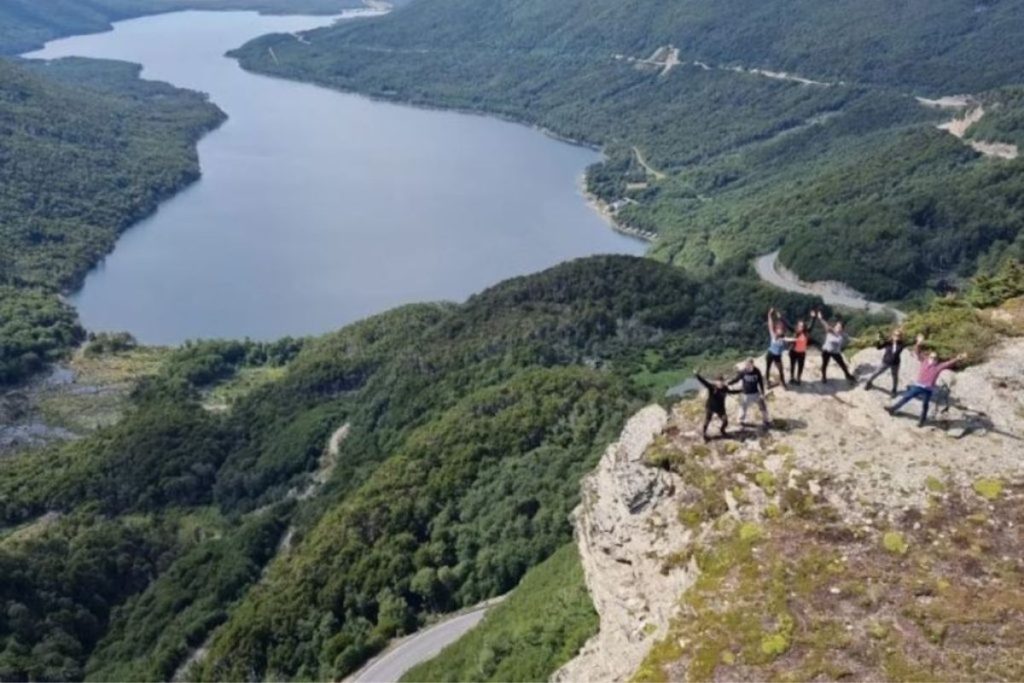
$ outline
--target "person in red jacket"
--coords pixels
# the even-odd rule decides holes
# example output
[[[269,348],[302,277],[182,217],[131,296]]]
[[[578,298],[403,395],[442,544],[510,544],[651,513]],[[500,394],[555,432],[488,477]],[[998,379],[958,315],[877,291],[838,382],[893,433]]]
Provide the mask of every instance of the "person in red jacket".
[[[791,383],[795,385],[801,385],[807,351],[812,342],[810,334],[804,321],[799,319],[796,323],[792,338],[793,340],[789,352]]]

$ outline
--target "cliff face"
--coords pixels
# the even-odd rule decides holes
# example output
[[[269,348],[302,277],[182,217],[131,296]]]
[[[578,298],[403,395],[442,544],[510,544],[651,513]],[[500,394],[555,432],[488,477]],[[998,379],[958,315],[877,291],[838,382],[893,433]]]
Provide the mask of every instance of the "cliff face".
[[[660,565],[679,543],[687,540],[690,534],[677,519],[675,497],[678,479],[674,474],[647,466],[643,456],[667,425],[668,413],[659,406],[647,406],[627,422],[619,441],[609,446],[594,472],[583,480],[581,502],[574,514],[577,540],[589,590],[601,620],[599,633],[588,641],[579,655],[564,666],[553,676],[557,681],[622,680],[627,678],[643,659],[653,637],[665,636],[669,619],[675,611],[677,597],[692,581],[692,573],[686,571],[660,572]]]
[[[577,539],[592,596],[601,618],[601,632],[555,676],[557,680],[839,678],[880,679],[1021,679],[1024,669],[1019,657],[1024,641],[1024,339],[1005,340],[983,364],[942,377],[951,398],[939,400],[928,426],[916,426],[920,403],[912,402],[895,418],[885,413],[889,392],[848,386],[840,378],[822,386],[817,358],[809,358],[803,387],[773,388],[769,400],[774,424],[767,434],[733,425],[730,437],[705,444],[700,437],[701,399],[679,403],[668,416],[660,407],[648,407],[635,416],[583,485],[583,499],[576,513]],[[861,375],[877,362],[880,352],[871,350],[851,358]],[[900,380],[904,386],[916,377],[916,361],[906,359]]]

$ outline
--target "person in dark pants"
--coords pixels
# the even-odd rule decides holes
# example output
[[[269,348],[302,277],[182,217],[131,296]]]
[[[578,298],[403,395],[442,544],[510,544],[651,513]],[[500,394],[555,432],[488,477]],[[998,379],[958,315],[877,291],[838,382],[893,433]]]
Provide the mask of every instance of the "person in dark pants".
[[[805,364],[807,350],[812,343],[812,340],[803,319],[796,322],[793,334],[791,347],[789,352],[790,368],[790,380],[792,384],[797,385],[802,384],[802,376]]]
[[[952,359],[945,361],[940,361],[936,352],[923,353],[922,347],[924,340],[923,335],[918,335],[914,349],[913,354],[921,363],[917,381],[907,389],[901,397],[894,405],[885,408],[890,415],[895,415],[907,402],[919,397],[922,401],[922,409],[918,424],[919,428],[925,426],[930,403],[939,375],[967,358],[966,354],[962,353]]]
[[[770,337],[770,341],[766,356],[765,379],[770,389],[771,383],[771,370],[773,366],[777,367],[781,385],[786,388],[785,372],[783,366],[783,355],[790,340],[785,335],[785,327],[783,323],[776,319],[776,309],[772,308],[768,311],[767,324]]]
[[[705,419],[702,432],[704,440],[708,440],[707,430],[713,418],[717,416],[721,420],[720,433],[724,438],[728,425],[728,421],[726,409],[726,399],[729,394],[737,394],[742,392],[728,387],[723,376],[719,376],[711,383],[698,372],[694,374],[696,378],[708,391],[705,408],[706,408]]]
[[[748,358],[740,371],[728,384],[742,383],[741,387],[742,399],[741,403],[740,424],[745,423],[747,413],[750,405],[756,404],[761,412],[764,427],[767,429],[771,424],[765,397],[765,384],[763,375],[756,366],[753,358]]]
[[[902,353],[907,346],[903,340],[903,331],[898,328],[892,331],[889,341],[883,340],[880,335],[875,347],[883,351],[882,363],[877,371],[872,374],[866,383],[865,390],[873,389],[873,381],[887,371],[891,372],[892,385],[891,394],[894,398],[898,392],[900,366]]]
[[[822,382],[827,384],[827,371],[830,361],[835,361],[844,374],[848,382],[855,384],[857,380],[849,370],[842,354],[842,350],[848,339],[844,329],[843,321],[839,320],[832,324],[827,323],[820,311],[813,311],[812,318],[820,321],[826,332],[825,339],[821,346],[822,350]]]

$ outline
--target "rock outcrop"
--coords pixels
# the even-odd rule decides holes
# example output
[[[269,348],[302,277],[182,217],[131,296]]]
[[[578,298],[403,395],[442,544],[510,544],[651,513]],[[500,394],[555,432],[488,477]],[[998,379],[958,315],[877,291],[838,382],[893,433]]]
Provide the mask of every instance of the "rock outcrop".
[[[850,359],[862,383],[852,386],[838,376],[822,384],[818,359],[811,353],[802,386],[773,387],[768,398],[774,427],[767,433],[733,424],[728,438],[704,443],[699,431],[703,412],[700,399],[679,402],[670,414],[654,405],[637,413],[583,484],[582,501],[575,513],[576,535],[588,585],[601,620],[601,631],[553,679],[570,681],[721,677],[743,681],[783,677],[925,678],[944,671],[997,679],[1024,673],[1015,654],[1024,643],[1024,582],[1024,543],[1018,516],[1024,508],[1024,339],[1010,338],[991,351],[986,363],[945,375],[927,426],[916,424],[921,405],[914,401],[893,417],[883,409],[891,403],[888,373],[867,391],[862,380],[880,359],[880,351],[864,350]],[[919,368],[908,352],[902,368],[901,385],[911,384]],[[824,640],[816,634],[837,631]]]
[[[666,426],[669,414],[657,405],[644,408],[627,422],[619,441],[608,447],[594,472],[582,481],[582,501],[574,513],[577,539],[588,586],[600,619],[600,632],[586,644],[578,656],[561,668],[553,678],[559,681],[617,681],[627,679],[639,664],[655,638],[663,636],[676,607],[678,595],[691,583],[693,573],[683,566],[663,573],[665,559],[690,532],[678,521],[676,500],[677,476],[645,465],[643,455]]]
[[[851,520],[862,516],[865,510],[876,506],[895,514],[907,507],[920,508],[928,503],[928,482],[936,479],[966,486],[983,477],[1024,478],[1024,341],[1013,339],[992,350],[986,363],[960,371],[943,373],[926,427],[917,427],[921,404],[914,400],[892,418],[883,409],[891,403],[889,374],[879,377],[873,390],[865,390],[863,383],[851,388],[838,378],[822,386],[818,364],[809,359],[804,386],[772,389],[769,404],[783,431],[775,434],[792,450],[795,467],[820,472],[831,478],[833,503]],[[881,352],[867,349],[852,356],[852,367],[862,378],[879,363]],[[900,374],[900,387],[910,384],[917,376],[918,362],[906,351]]]

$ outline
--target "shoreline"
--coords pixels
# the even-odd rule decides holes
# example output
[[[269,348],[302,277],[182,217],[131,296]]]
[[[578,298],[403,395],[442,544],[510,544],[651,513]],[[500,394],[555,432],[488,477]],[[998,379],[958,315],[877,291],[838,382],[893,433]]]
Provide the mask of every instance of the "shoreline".
[[[586,190],[586,173],[590,163],[600,163],[607,159],[602,146],[592,142],[563,135],[540,124],[517,118],[508,113],[491,112],[480,109],[442,106],[404,101],[400,98],[365,93],[306,78],[298,78],[260,69],[247,68],[235,53],[237,47],[225,55],[248,72],[265,77],[276,78],[293,83],[302,82],[313,86],[350,94],[388,104],[438,112],[463,114],[495,119],[514,125],[526,127],[543,135],[553,141],[592,151],[600,155],[600,159],[584,165],[578,177],[578,190],[583,200],[613,230],[622,235],[649,245],[656,240],[656,234],[622,224],[616,217],[612,206]],[[192,143],[192,152],[195,157],[195,168],[174,187],[154,197],[152,203],[130,218],[97,260],[84,268],[69,281],[61,284],[55,291],[61,302],[78,312],[75,300],[82,291],[90,274],[103,267],[104,262],[116,249],[126,233],[157,214],[166,202],[190,190],[202,179],[203,171],[198,147],[204,138],[215,132],[228,120],[229,116],[211,97],[210,102],[219,112],[218,120],[197,133]],[[339,13],[308,16],[324,18],[325,23],[310,30],[329,27],[339,20],[377,17],[387,14],[391,5],[379,0],[363,0],[362,7],[344,9]],[[22,58],[44,60],[53,58],[41,56],[27,56],[41,51],[50,43],[80,36],[108,33],[115,29],[117,24],[174,12],[154,12],[117,20],[107,30],[56,37],[46,41],[42,48],[20,53]],[[171,83],[174,87],[186,90],[191,89]]]
[[[609,204],[594,194],[587,190],[585,172],[578,182],[578,189],[587,205],[614,231],[621,234],[638,240],[650,245],[656,244],[658,234],[621,224],[617,219]]]
[[[216,132],[231,118],[207,93],[172,83],[142,76],[143,65],[137,63],[139,80],[157,83],[165,83],[179,90],[197,93],[204,96],[217,112],[217,119],[207,126],[197,131],[191,143],[191,152],[194,157],[194,166],[179,179],[175,185],[152,196],[150,205],[143,207],[118,230],[113,241],[95,261],[80,272],[76,272],[68,281],[56,286],[53,290],[61,303],[70,307],[78,312],[73,300],[84,288],[89,275],[103,266],[106,258],[112,254],[125,234],[156,214],[164,204],[194,187],[202,180],[203,173],[199,150],[200,143],[209,135]],[[10,56],[15,59],[48,62],[69,57],[46,57],[33,55],[44,50],[50,43],[73,38],[109,33],[115,30],[117,24],[179,12],[201,11],[229,13],[234,12],[250,12],[264,16],[307,16],[313,18],[323,18],[332,22],[316,28],[328,27],[346,18],[359,19],[385,15],[393,10],[393,5],[385,0],[361,0],[361,6],[321,12],[295,14],[284,11],[272,11],[256,9],[209,9],[185,7],[174,9],[140,13],[111,21],[107,27],[101,30],[78,33],[62,34],[45,40],[42,44]]]
[[[36,42],[23,49],[17,49],[13,53],[0,49],[0,57],[22,58],[25,53],[35,52],[44,49],[48,43],[62,39],[101,34],[111,32],[117,23],[148,17],[187,11],[236,12],[252,12],[264,16],[292,16],[329,17],[338,15],[339,8],[334,7],[321,10],[298,12],[283,7],[279,9],[257,8],[213,8],[186,5],[178,8],[158,9],[151,11],[142,10],[137,13],[129,11],[127,15],[107,18],[107,25],[103,28],[90,31],[65,33],[61,32]],[[385,0],[361,0],[363,7],[375,9],[386,5],[389,11],[394,7]],[[340,9],[341,12],[361,8],[357,7],[345,7]]]

